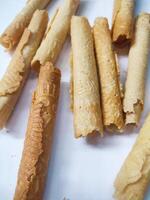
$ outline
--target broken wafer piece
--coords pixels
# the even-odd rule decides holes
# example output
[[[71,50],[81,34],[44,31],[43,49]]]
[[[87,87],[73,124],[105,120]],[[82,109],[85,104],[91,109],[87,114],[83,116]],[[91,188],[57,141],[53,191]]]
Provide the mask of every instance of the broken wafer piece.
[[[124,111],[126,115],[126,124],[138,125],[144,105],[145,85],[147,68],[148,64],[148,59],[150,44],[150,14],[144,13],[142,13],[137,19],[135,27],[135,36],[131,47],[129,53],[128,70],[126,84],[125,90],[124,105]]]
[[[0,42],[6,49],[10,50],[17,44],[18,44],[20,39],[22,35],[24,30],[28,25],[29,24],[33,14],[37,9],[41,9],[45,8],[50,1],[51,0],[28,0],[27,4],[25,6],[21,11],[15,18],[12,22],[6,29],[4,32],[0,37]]]
[[[14,108],[17,101],[22,90],[28,75],[30,71],[30,64],[33,57],[41,41],[47,26],[48,20],[48,15],[46,11],[41,11],[37,10],[34,14],[28,28],[26,28],[19,43],[10,63],[3,77],[0,81],[0,128],[3,128],[5,125]]]
[[[118,47],[123,47],[127,44],[131,42],[133,33],[134,15],[135,0],[114,0],[114,7],[112,23],[112,40],[114,44]]]
[[[144,200],[145,193],[147,189],[148,185],[150,181],[150,113],[146,120],[134,145],[131,151],[125,161],[115,181],[115,199],[118,200]]]
[[[18,179],[15,193],[14,200],[32,200],[30,199],[42,200],[45,182],[47,173],[51,147],[52,138],[52,134],[55,120],[60,88],[60,78],[61,74],[59,69],[55,68],[51,63],[47,63],[43,66],[41,66],[40,70],[38,83],[36,91],[34,93],[28,123],[27,131],[25,139],[24,147],[18,175]]]
[[[95,132],[103,133],[102,117],[101,113],[99,88],[97,71],[94,53],[94,49],[92,33],[91,28],[88,21],[85,17],[81,17],[73,16],[71,22],[71,30],[72,52],[72,74],[73,72],[72,79],[72,84],[73,88],[70,90],[74,93],[72,94],[73,102],[72,100],[73,106],[74,119],[75,137],[77,138],[81,136],[86,136]]]
[[[47,29],[45,37],[42,42],[34,57],[32,61],[32,67],[37,71],[39,71],[40,65],[45,63],[47,61],[51,61],[49,62],[55,63],[56,59],[57,59],[59,54],[63,47],[63,45],[69,32],[70,28],[71,17],[74,15],[79,5],[80,1],[81,0],[64,0],[63,4],[62,5],[59,9],[57,9],[56,13],[50,22]]]
[[[113,50],[112,45],[111,36],[107,19],[105,18],[97,18],[95,21],[94,27],[93,29],[95,46],[96,56],[99,74],[100,85],[101,89],[102,108],[103,114],[103,122],[105,127],[110,130],[122,131],[122,130],[124,126],[123,107],[122,103],[119,76],[119,72],[118,65],[115,54]]]

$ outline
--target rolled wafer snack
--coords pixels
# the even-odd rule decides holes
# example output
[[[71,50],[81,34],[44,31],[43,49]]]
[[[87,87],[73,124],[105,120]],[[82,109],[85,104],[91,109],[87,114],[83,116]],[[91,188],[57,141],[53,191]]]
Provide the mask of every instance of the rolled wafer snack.
[[[46,61],[50,61],[54,64],[59,54],[62,49],[63,45],[65,41],[70,28],[71,17],[73,16],[76,11],[79,5],[80,0],[64,0],[63,4],[62,5],[56,12],[54,16],[50,21],[47,29],[45,37],[42,42],[34,57],[32,61],[32,65],[33,69],[39,71],[39,69],[40,65],[45,63]]]
[[[52,138],[52,134],[55,120],[57,105],[59,96],[60,84],[60,75],[61,77],[60,71],[56,68],[50,63],[46,63],[45,65],[41,67],[39,77],[38,85],[36,90],[34,93],[30,113],[27,130],[21,162],[19,171],[17,184],[15,193],[14,200],[32,200],[30,199],[42,200],[43,193],[46,176],[47,174],[49,157]]]
[[[132,149],[124,163],[115,181],[115,194],[116,200],[144,200],[144,196],[148,185],[150,181],[150,130],[150,114],[149,114],[142,129],[141,130],[139,135]]]
[[[11,50],[19,41],[21,37],[24,30],[28,25],[29,24],[33,14],[37,9],[42,9],[51,1],[49,0],[28,0],[27,4],[25,6],[21,11],[15,18],[12,22],[6,29],[4,32],[0,37],[0,42],[3,46],[9,50]]]
[[[0,81],[0,128],[3,128],[12,112],[18,99],[26,80],[30,70],[30,63],[41,41],[45,31],[48,20],[48,15],[46,11],[41,11],[37,10],[34,14],[28,28],[26,28],[20,41],[11,61],[3,77]]]
[[[71,30],[72,52],[72,70],[73,76],[72,74],[73,85],[72,83],[73,88],[72,93],[73,91],[73,105],[74,119],[75,135],[77,138],[81,136],[86,136],[91,133],[98,132],[103,133],[102,117],[101,114],[100,99],[98,79],[94,54],[93,40],[91,28],[88,21],[85,17],[81,17],[73,16],[71,23]]]
[[[95,47],[97,62],[98,67],[99,71],[99,75],[101,90],[102,106],[103,114],[104,126],[109,129],[112,130],[114,129],[120,131],[122,130],[124,126],[123,109],[121,95],[119,76],[117,62],[115,54],[112,48],[111,37],[107,19],[105,18],[98,18],[95,20],[95,24],[93,30],[94,35]]]
[[[126,124],[132,124],[137,125],[140,119],[144,104],[145,84],[146,74],[148,62],[149,49],[150,45],[150,14],[142,13],[138,18],[136,22],[135,33],[135,37],[130,50],[129,53],[128,70],[126,84],[125,90],[124,107],[124,111],[126,115]]]
[[[134,16],[134,12],[135,0],[114,0],[114,7],[112,25],[112,39],[115,45],[119,47],[121,47],[131,42],[133,32]]]

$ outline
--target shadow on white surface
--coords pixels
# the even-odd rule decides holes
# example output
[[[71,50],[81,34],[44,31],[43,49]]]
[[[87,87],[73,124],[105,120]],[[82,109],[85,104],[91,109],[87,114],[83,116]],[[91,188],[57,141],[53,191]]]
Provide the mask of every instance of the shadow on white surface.
[[[61,5],[63,1],[61,0],[62,1],[58,0],[52,0],[48,6],[47,6],[46,10],[51,11],[51,9],[55,8],[56,6],[59,7],[61,6],[59,5]]]
[[[116,176],[116,172],[118,172],[123,161],[126,157],[135,141],[136,134],[122,135],[118,135],[106,134],[105,138],[101,138],[98,135],[90,139],[82,139],[84,138],[76,139],[74,138],[73,121],[73,117],[70,111],[69,106],[69,83],[62,83],[58,110],[52,148],[52,153],[50,161],[49,170],[46,187],[45,196],[44,200],[62,199],[65,197],[71,200],[74,199],[81,200],[100,200],[99,196],[103,200],[112,200],[113,190],[113,183]],[[102,191],[110,191],[107,194]]]
[[[142,12],[150,12],[149,0],[136,0],[135,14],[136,15],[137,15]]]
[[[106,1],[89,0],[81,0],[79,9],[78,10],[77,15],[81,15],[87,17],[92,27],[94,23],[94,21],[96,18],[97,17],[107,17],[110,25],[111,25],[112,9],[113,4],[113,0],[106,0],[110,3],[106,3]]]
[[[70,39],[70,35],[69,35],[63,47],[58,59],[56,63],[56,65],[61,71],[61,82],[70,82],[70,76],[67,75],[70,74],[70,54],[71,48]]]
[[[62,71],[62,81],[66,82],[61,84],[61,95],[58,109],[51,156],[44,200],[63,200],[65,196],[68,200],[113,200],[112,196],[114,191],[113,184],[116,176],[136,139],[139,129],[135,129],[133,134],[128,133],[119,135],[109,134],[108,133],[101,139],[97,134],[97,136],[85,139],[74,139],[73,120],[73,116],[69,109],[69,81],[70,77],[69,72],[69,59],[70,43],[69,38],[64,47],[57,64]],[[36,75],[31,74],[15,109],[7,125],[8,132],[5,130],[1,131],[0,138],[0,178],[0,199],[5,200],[9,200],[13,199],[13,195],[15,188],[17,178],[17,174],[21,157],[23,145],[27,124],[32,95],[36,82]],[[107,16],[111,25],[111,21],[113,0],[97,1],[99,0],[81,0],[81,4],[79,9],[78,14],[87,16],[92,26],[96,16]],[[25,0],[15,1],[17,0],[11,1],[2,0],[1,4],[2,8],[0,14],[1,21],[0,26],[0,31],[1,33],[22,7],[25,3]],[[150,78],[146,82],[146,88],[145,107],[140,125],[144,122],[145,118],[150,110],[150,106],[149,102],[150,96]],[[4,48],[0,47],[0,75],[1,77],[9,63],[10,57],[8,54],[3,52]],[[149,0],[137,0],[136,13],[137,14],[141,11],[150,11]],[[48,8],[50,17],[54,14],[55,9],[64,1],[62,0],[52,0]],[[127,69],[127,58],[122,56],[120,58],[121,67],[124,71],[123,79],[124,83]],[[150,189],[146,199],[146,200],[150,200]],[[150,64],[147,76],[150,77]],[[5,12],[9,10],[9,16],[7,12]]]
[[[10,134],[13,137],[20,138],[24,138],[25,134],[25,132],[27,125],[29,113],[31,102],[33,92],[35,87],[36,81],[36,76],[32,71],[29,76],[24,88],[20,97],[18,100],[18,101],[11,116],[6,125],[6,129]]]

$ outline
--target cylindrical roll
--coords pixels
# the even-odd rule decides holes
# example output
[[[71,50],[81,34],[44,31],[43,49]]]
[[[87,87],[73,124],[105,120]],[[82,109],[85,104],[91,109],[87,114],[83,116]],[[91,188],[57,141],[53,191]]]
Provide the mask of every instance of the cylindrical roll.
[[[59,54],[62,49],[63,45],[65,41],[70,28],[71,17],[73,16],[76,11],[78,7],[80,0],[65,0],[62,5],[56,12],[56,13],[52,19],[53,20],[50,20],[46,33],[45,37],[35,55],[32,62],[32,66],[35,70],[39,71],[39,69],[40,65],[45,63],[46,61],[50,61],[54,64]]]
[[[150,14],[142,13],[138,18],[136,22],[135,33],[135,37],[133,42],[129,53],[128,70],[126,84],[125,90],[124,107],[124,111],[126,115],[126,124],[133,124],[137,125],[140,119],[141,113],[143,109],[144,104],[145,84],[147,67],[148,63],[148,59],[150,43]]]
[[[48,19],[48,15],[46,11],[41,11],[37,10],[34,14],[28,28],[26,28],[20,41],[11,61],[3,77],[0,81],[0,128],[3,128],[7,121],[14,108],[17,101],[21,92],[28,75],[30,70],[30,64],[33,57],[41,41],[47,26]]]
[[[38,85],[33,97],[31,109],[28,124],[23,153],[19,171],[17,185],[15,193],[14,200],[30,200],[32,199],[41,200],[43,195],[45,179],[47,174],[49,157],[52,138],[52,134],[55,120],[60,88],[60,75],[61,77],[60,71],[56,68],[50,63],[46,63],[45,65],[41,67],[39,77]]]
[[[73,16],[71,23],[71,31],[72,51],[72,55],[73,67],[72,71],[73,75],[72,74],[73,80],[73,105],[74,119],[75,135],[76,137],[85,136],[92,133],[96,132],[100,132],[102,134],[103,131],[102,120],[100,102],[100,98],[98,80],[96,65],[94,54],[93,40],[91,28],[89,24],[87,19],[83,17],[79,17]]]
[[[98,18],[95,20],[95,24],[93,29],[94,35],[95,46],[97,62],[99,71],[99,75],[101,90],[102,106],[103,114],[104,126],[105,126],[109,129],[115,129],[119,131],[121,131],[124,126],[123,109],[121,95],[120,86],[119,75],[117,67],[117,63],[116,59],[115,54],[112,48],[111,37],[107,19],[105,18]]]
[[[9,50],[11,50],[19,41],[21,37],[24,30],[28,25],[29,24],[33,14],[36,10],[37,9],[42,9],[51,1],[49,0],[29,0],[25,6],[21,11],[15,18],[12,22],[6,29],[2,35],[0,37],[0,42],[3,46]]]
[[[116,179],[115,184],[115,194],[116,200],[144,200],[144,196],[148,185],[150,181],[150,113],[143,127],[140,132],[135,144],[132,149],[129,155],[125,161]]]
[[[131,42],[132,37],[133,33],[134,16],[134,12],[135,0],[114,0],[114,9],[113,13],[112,30],[112,39],[113,41],[116,46],[121,47]]]

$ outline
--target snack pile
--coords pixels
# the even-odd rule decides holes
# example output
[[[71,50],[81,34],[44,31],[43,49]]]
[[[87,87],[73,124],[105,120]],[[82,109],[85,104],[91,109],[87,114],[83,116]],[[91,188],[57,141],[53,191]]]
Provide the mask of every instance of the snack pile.
[[[48,14],[46,10],[43,10],[52,0],[28,0],[25,6],[1,35],[0,38],[0,44],[4,46],[7,51],[14,51],[11,61],[3,77],[0,81],[0,129],[4,128],[13,111],[26,83],[31,70],[33,69],[38,75],[38,81],[36,89],[33,95],[30,111],[25,139],[23,152],[18,175],[18,179],[16,189],[14,196],[14,200],[42,200],[43,196],[51,149],[53,130],[55,122],[60,90],[61,78],[61,71],[55,65],[61,51],[69,33],[71,37],[70,70],[70,108],[74,117],[74,126],[75,138],[93,136],[96,132],[102,137],[106,130],[112,133],[117,131],[122,134],[126,127],[131,126],[138,126],[144,106],[145,86],[148,64],[150,45],[150,13],[141,13],[135,20],[134,11],[136,0],[114,0],[114,9],[112,19],[112,26],[110,30],[107,18],[101,17],[96,18],[92,28],[85,16],[75,16],[81,0],[63,0],[62,4],[56,11],[52,19],[48,21]],[[150,180],[150,114],[149,114],[130,153],[117,176],[114,186],[115,190],[114,198],[117,200],[144,200],[144,196]],[[124,90],[120,79],[120,67],[118,62],[117,53],[125,49],[129,52],[128,61],[128,71]]]

